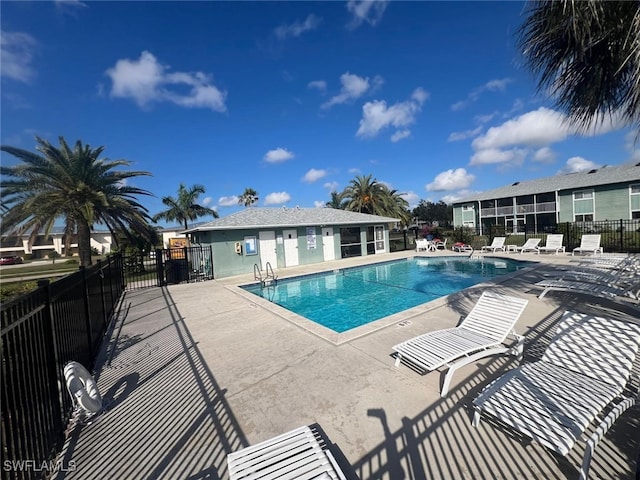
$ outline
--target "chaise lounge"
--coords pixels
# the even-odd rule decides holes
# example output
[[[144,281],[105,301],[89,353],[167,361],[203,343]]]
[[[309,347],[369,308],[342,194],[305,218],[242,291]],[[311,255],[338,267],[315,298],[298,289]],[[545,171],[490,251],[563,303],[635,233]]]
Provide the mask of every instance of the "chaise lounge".
[[[572,250],[572,257],[576,253],[592,253],[593,255],[602,254],[603,252],[603,247],[600,246],[601,238],[601,234],[586,234],[581,236],[581,245],[577,247]]]
[[[395,366],[399,366],[403,360],[428,372],[444,366],[448,367],[441,391],[441,397],[446,397],[453,374],[458,368],[488,356],[508,353],[521,359],[523,348],[523,337],[516,335],[514,331],[514,325],[523,313],[528,301],[517,297],[509,296],[486,290],[471,311],[457,327],[430,332],[416,337],[394,346],[393,349],[396,353]],[[505,346],[504,341],[511,332],[516,338],[516,346]]]
[[[565,247],[563,244],[563,234],[548,234],[546,241],[546,245],[537,247],[537,253],[539,254],[543,252],[552,252],[557,255],[560,252],[565,252]]]
[[[640,342],[640,324],[572,312],[565,312],[560,322],[557,332],[540,360],[511,370],[487,386],[473,402],[475,409],[473,427],[478,426],[481,416],[488,415],[559,454],[567,455],[576,442],[599,415],[607,415],[587,442],[580,474],[581,479],[587,478],[592,454],[597,444],[617,418],[626,410],[638,402],[637,398],[625,397],[624,393]]]
[[[481,248],[481,251],[490,250],[494,253],[498,250],[505,251],[505,243],[506,237],[494,237],[491,245],[486,245]]]
[[[298,428],[257,444],[227,455],[229,474],[231,480],[241,480],[276,479],[288,480],[309,479],[346,480],[345,474],[340,468],[322,436],[317,425],[312,425]]]

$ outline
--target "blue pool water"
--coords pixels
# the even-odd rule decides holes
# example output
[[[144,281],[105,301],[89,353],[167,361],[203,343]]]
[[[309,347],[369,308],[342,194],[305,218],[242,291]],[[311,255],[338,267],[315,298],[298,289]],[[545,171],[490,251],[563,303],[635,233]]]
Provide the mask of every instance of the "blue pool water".
[[[340,333],[461,290],[490,279],[525,267],[529,263],[499,258],[473,259],[452,257],[438,258],[417,258],[390,262],[282,280],[278,280],[275,286],[261,287],[258,283],[241,287],[246,290],[269,300],[295,313]]]

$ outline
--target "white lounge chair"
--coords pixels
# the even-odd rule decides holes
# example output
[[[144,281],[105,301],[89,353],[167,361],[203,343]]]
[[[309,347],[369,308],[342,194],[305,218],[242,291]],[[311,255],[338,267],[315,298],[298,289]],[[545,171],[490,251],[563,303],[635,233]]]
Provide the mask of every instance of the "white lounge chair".
[[[487,250],[491,250],[494,254],[497,250],[505,251],[505,247],[504,242],[505,244],[506,237],[494,237],[491,245],[486,245],[482,247],[481,251]]]
[[[446,250],[447,238],[443,239],[445,240],[435,241],[433,243],[434,247],[437,251],[439,249]]]
[[[581,245],[577,247],[572,250],[572,257],[576,252],[581,253],[591,253],[595,255],[599,253],[603,253],[603,247],[600,246],[601,238],[601,234],[586,234],[581,236]]]
[[[304,426],[273,438],[230,454],[227,457],[230,480],[279,479],[285,480],[304,479],[323,479],[346,480],[344,473],[340,468],[314,426]]]
[[[635,283],[628,283],[612,284],[612,282],[599,283],[597,280],[593,281],[588,281],[588,279],[580,280],[556,279],[547,279],[536,283],[535,286],[543,288],[542,292],[537,298],[542,298],[550,291],[561,291],[577,293],[612,299],[619,297],[622,298],[629,298],[636,301],[640,301],[640,281],[636,276]]]
[[[515,334],[514,325],[521,315],[528,301],[524,299],[505,295],[490,291],[484,291],[473,309],[457,327],[430,332],[416,337],[394,346],[393,350],[397,353],[395,364],[398,367],[403,359],[427,371],[432,371],[446,365],[448,369],[441,391],[441,397],[446,397],[453,374],[458,368],[488,356],[507,353],[522,358],[523,337]],[[511,332],[516,338],[516,346],[507,346],[503,343]]]
[[[548,234],[546,241],[546,245],[537,247],[537,253],[539,254],[542,252],[552,252],[557,255],[560,252],[565,252],[565,247],[563,244],[563,234]]]
[[[529,238],[522,246],[516,247],[515,248],[516,251],[521,253],[522,254],[528,251],[537,252],[537,248],[541,240],[542,239],[536,238]]]
[[[415,242],[416,246],[416,250],[417,252],[424,251],[428,251],[429,247],[429,241],[425,239],[416,239]]]
[[[636,403],[637,399],[623,397],[640,341],[640,324],[566,311],[559,325],[558,331],[539,361],[523,365],[508,372],[487,386],[473,402],[475,410],[473,425],[478,426],[481,415],[488,414],[524,435],[562,455],[566,455],[598,415],[605,414],[604,409],[613,408],[588,441],[580,473],[580,479],[586,479],[592,454],[597,444],[617,418],[627,409]]]

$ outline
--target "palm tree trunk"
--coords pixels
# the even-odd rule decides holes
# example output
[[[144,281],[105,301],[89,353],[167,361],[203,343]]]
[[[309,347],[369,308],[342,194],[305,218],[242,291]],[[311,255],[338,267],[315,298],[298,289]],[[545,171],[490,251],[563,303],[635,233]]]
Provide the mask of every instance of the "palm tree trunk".
[[[90,227],[84,218],[77,221],[78,243],[78,252],[80,261],[80,265],[84,267],[88,267],[92,265],[91,254],[91,242],[90,244],[91,234]]]

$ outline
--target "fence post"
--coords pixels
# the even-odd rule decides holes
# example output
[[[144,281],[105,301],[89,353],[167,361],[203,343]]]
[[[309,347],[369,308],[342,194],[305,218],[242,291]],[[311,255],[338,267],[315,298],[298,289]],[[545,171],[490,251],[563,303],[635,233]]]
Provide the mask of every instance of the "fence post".
[[[82,273],[82,288],[84,304],[84,308],[85,322],[87,330],[88,350],[88,357],[92,359],[91,364],[89,368],[92,369],[94,360],[93,343],[93,335],[90,314],[91,316],[90,308],[88,287],[87,276],[86,270],[84,266],[80,266],[79,268]]]
[[[36,281],[38,286],[44,289],[45,295],[45,305],[43,309],[43,314],[45,318],[43,325],[46,341],[51,341],[51,347],[52,357],[46,363],[48,371],[49,383],[49,387],[51,398],[57,400],[57,407],[53,416],[54,428],[57,434],[62,434],[64,427],[64,406],[62,397],[66,384],[58,388],[60,375],[58,369],[60,360],[57,348],[56,329],[54,323],[54,318],[52,306],[50,281],[46,279]]]
[[[102,310],[102,318],[103,322],[102,329],[102,333],[106,332],[108,315],[106,309],[105,293],[104,284],[104,273],[102,264],[102,260],[97,260],[97,264],[98,274],[100,286],[100,291]]]
[[[156,255],[155,254],[156,263],[156,270],[157,284],[160,288],[165,285],[164,280],[164,268],[163,249],[155,249]]]
[[[620,219],[620,252],[623,252],[624,244],[624,234],[623,219]]]

